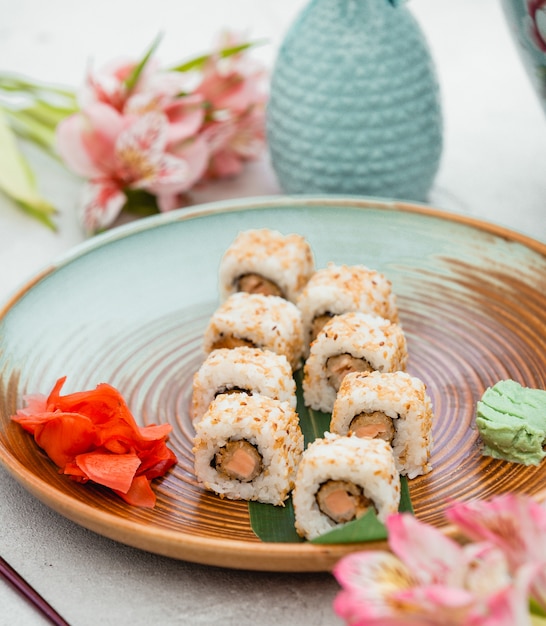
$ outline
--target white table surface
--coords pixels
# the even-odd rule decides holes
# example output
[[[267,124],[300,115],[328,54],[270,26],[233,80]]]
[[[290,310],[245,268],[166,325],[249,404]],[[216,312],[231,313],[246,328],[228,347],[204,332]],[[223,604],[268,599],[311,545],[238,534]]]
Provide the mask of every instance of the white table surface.
[[[208,567],[160,557],[116,543],[84,529],[56,514],[27,493],[5,470],[0,468],[0,553],[30,581],[74,626],[141,624],[294,624],[319,626],[339,623],[330,606],[339,586],[330,574],[278,574],[245,572]],[[502,14],[499,0],[412,0],[408,5],[423,27],[436,62],[442,94],[445,123],[445,144],[441,167],[428,201],[432,206],[494,222],[546,242],[546,119],[523,69]],[[305,1],[301,0],[222,0],[135,2],[128,0],[96,0],[86,3],[69,0],[0,0],[0,71],[19,72],[35,79],[77,86],[90,59],[98,64],[121,55],[139,56],[159,31],[165,33],[158,55],[166,65],[210,49],[212,39],[221,28],[228,27],[271,42],[255,53],[270,67],[284,32]],[[0,196],[0,300],[5,301],[14,290],[61,253],[84,240],[75,215],[81,182],[32,148],[28,153],[38,176],[43,194],[60,209],[59,232],[53,233],[15,208],[6,198]],[[195,202],[281,193],[266,156],[248,167],[238,179],[212,185],[194,194]],[[46,624],[42,617],[0,579],[0,626]]]

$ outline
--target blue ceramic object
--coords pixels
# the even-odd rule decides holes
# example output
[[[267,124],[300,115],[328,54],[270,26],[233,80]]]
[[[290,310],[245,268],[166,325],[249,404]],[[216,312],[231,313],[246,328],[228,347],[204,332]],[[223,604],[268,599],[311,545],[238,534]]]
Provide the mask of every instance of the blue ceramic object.
[[[502,5],[510,31],[523,63],[544,110],[546,113],[546,0],[502,0]]]
[[[407,8],[394,0],[310,0],[288,32],[280,48],[273,72],[267,116],[267,131],[271,160],[281,186],[286,193],[338,193],[380,196],[425,201],[438,168],[442,149],[442,119],[438,85],[431,56],[419,26]]]

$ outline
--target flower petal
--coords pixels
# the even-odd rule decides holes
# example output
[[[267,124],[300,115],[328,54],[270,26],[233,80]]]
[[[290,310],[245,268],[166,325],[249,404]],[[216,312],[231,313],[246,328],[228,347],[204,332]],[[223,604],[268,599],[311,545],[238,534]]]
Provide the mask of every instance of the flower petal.
[[[83,190],[82,209],[82,222],[86,233],[92,234],[106,228],[112,224],[121,211],[126,201],[126,196],[119,188],[115,182],[106,180],[104,181],[90,182],[85,185]]]
[[[151,111],[138,118],[121,133],[117,139],[115,150],[118,164],[116,173],[118,180],[122,180],[127,185],[134,185],[140,188],[153,181],[157,178],[165,150],[167,138],[167,119],[162,113]]]
[[[175,176],[176,169],[170,172],[166,167],[162,175],[152,184],[148,186],[147,190],[156,195],[159,207],[161,211],[173,210],[182,206],[180,195],[190,189],[203,175],[208,163],[209,154],[207,145],[202,137],[197,137],[194,141],[190,142],[174,156],[169,154],[165,159],[165,165],[171,167],[177,162],[181,168],[180,173],[185,175]]]
[[[81,112],[70,116],[58,124],[56,131],[56,136],[57,150],[68,168],[77,174],[86,178],[90,178],[99,176],[103,173],[100,165],[96,164],[88,150],[83,138],[88,126],[88,122],[85,116]]]
[[[168,144],[174,144],[194,136],[200,128],[204,119],[204,107],[199,97],[193,102],[188,99],[179,99],[164,106],[163,110],[169,120]]]
[[[483,500],[464,503],[457,503],[448,508],[446,512],[447,518],[465,533],[470,539],[488,541],[498,546],[506,554],[511,566],[515,567],[529,560],[537,560],[546,561],[546,510],[530,498],[520,494],[504,494],[488,501]]]
[[[255,159],[263,152],[265,145],[265,116],[263,110],[255,109],[244,115],[208,125],[203,133],[210,146],[212,156],[209,168],[209,176],[217,178],[237,175],[241,170],[245,161]]]
[[[490,543],[483,542],[479,543],[473,543],[463,546],[463,551],[466,561],[466,574],[464,582],[465,587],[472,590],[477,596],[484,597],[501,589],[509,585],[511,580],[507,560],[504,554],[498,547]]]
[[[57,132],[57,145],[59,153],[69,168],[87,178],[95,178],[109,173],[115,166],[115,158],[114,149],[117,138],[127,122],[114,108],[100,103],[95,103],[79,113],[71,116],[59,124]]]
[[[389,602],[390,596],[397,591],[409,589],[415,584],[415,580],[411,573],[401,561],[393,555],[387,552],[370,551],[350,554],[339,561],[334,568],[333,573],[337,580],[347,593],[355,596],[362,612],[360,616],[373,617],[390,614],[393,610]],[[345,603],[348,599],[347,594],[343,594],[343,599],[338,601],[335,609],[343,612]]]
[[[531,626],[528,597],[529,583],[535,572],[533,568],[523,567],[517,573],[515,579],[511,584],[484,599],[484,606],[478,606],[469,617],[468,626]]]
[[[389,545],[393,551],[417,577],[421,585],[442,584],[449,580],[451,584],[459,582],[459,587],[464,579],[466,565],[463,552],[460,546],[437,529],[419,521],[411,514],[397,514],[389,516],[386,523],[389,536]]]

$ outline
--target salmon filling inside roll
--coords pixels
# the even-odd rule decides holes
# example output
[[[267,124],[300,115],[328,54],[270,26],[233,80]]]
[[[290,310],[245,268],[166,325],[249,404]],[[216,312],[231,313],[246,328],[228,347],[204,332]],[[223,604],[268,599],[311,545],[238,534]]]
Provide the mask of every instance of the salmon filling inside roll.
[[[216,471],[229,479],[236,480],[243,482],[250,482],[260,475],[263,468],[262,457],[255,446],[246,440],[236,440],[230,441],[217,452],[214,458],[213,463]]]
[[[355,416],[352,420],[349,426],[349,431],[355,433],[356,436],[366,438],[379,438],[391,443],[394,437],[395,431],[392,419],[384,413],[380,411],[374,411],[369,413],[363,412]]]
[[[274,282],[256,273],[249,273],[240,276],[237,278],[235,283],[237,291],[253,294],[259,294],[267,296],[276,296],[284,298],[286,297],[278,285]]]
[[[231,349],[238,347],[247,347],[256,348],[257,346],[251,341],[247,339],[238,337],[231,335],[227,335],[222,333],[215,342],[211,345],[211,350],[222,349],[222,348]]]
[[[349,373],[354,372],[371,372],[375,370],[366,359],[358,358],[346,353],[337,355],[327,358],[326,364],[327,378],[330,385],[338,392],[344,377]]]
[[[370,507],[374,507],[372,501],[363,494],[363,490],[357,485],[349,481],[329,480],[322,484],[317,492],[316,497],[317,504],[321,512],[337,523],[344,523],[360,517],[366,513]]]

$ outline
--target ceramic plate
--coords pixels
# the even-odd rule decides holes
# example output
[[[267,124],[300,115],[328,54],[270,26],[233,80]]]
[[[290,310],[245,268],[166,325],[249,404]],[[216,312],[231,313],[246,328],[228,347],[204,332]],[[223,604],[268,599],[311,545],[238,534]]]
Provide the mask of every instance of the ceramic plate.
[[[198,488],[192,468],[192,427],[188,414],[192,377],[202,361],[202,332],[218,304],[217,272],[222,253],[241,229],[264,227],[305,235],[314,250],[317,268],[328,263],[364,264],[385,273],[392,281],[408,343],[410,373],[426,381],[436,414],[432,473],[409,482],[416,516],[452,534],[442,515],[447,501],[488,497],[513,490],[545,499],[546,469],[507,463],[480,456],[480,441],[474,426],[475,404],[486,388],[501,379],[512,378],[529,387],[546,388],[546,245],[497,227],[422,206],[375,200],[300,197],[260,199],[201,206],[143,220],[95,238],[76,248],[23,287],[0,311],[0,459],[9,472],[33,494],[62,515],[95,532],[139,548],[175,558],[219,566],[274,571],[326,571],[346,552],[368,548],[371,544],[317,546],[307,543],[262,543],[251,530],[246,503],[223,500]],[[141,423],[168,422],[174,427],[170,443],[180,461],[165,479],[154,482],[159,502],[153,510],[130,507],[99,487],[79,485],[58,474],[57,469],[10,417],[23,403],[24,393],[48,392],[58,377],[68,376],[64,392],[91,388],[106,381],[120,389]]]

